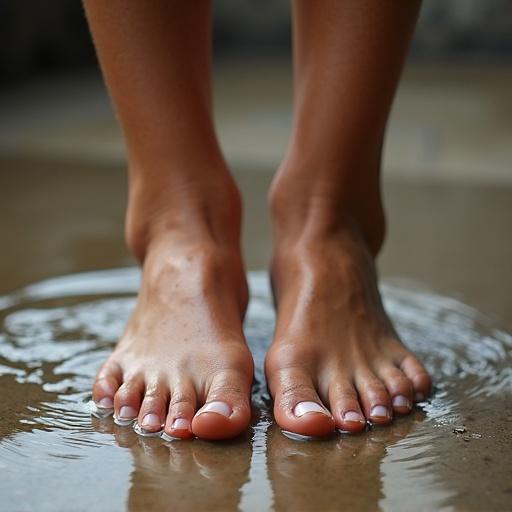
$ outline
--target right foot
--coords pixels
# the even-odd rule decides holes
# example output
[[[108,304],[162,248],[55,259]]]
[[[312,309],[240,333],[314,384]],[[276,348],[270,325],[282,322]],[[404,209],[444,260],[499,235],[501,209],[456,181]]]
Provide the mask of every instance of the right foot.
[[[181,438],[198,437],[206,439],[221,439],[234,437],[246,429],[251,417],[250,393],[253,376],[253,360],[244,338],[242,324],[248,298],[247,285],[238,243],[239,205],[221,213],[230,202],[217,197],[213,208],[206,207],[207,200],[195,202],[201,206],[193,212],[184,211],[191,202],[166,198],[161,203],[166,208],[154,208],[157,197],[153,193],[147,201],[131,200],[129,218],[135,219],[135,223],[128,223],[128,228],[132,233],[131,246],[143,262],[142,282],[136,307],[123,335],[112,354],[99,370],[93,389],[93,398],[100,407],[113,407],[115,417],[124,420],[136,419],[142,429],[148,432],[164,431],[171,436]],[[139,224],[141,218],[149,219],[150,228],[144,230],[144,236],[139,236],[130,224]],[[151,215],[143,204],[150,204]],[[188,191],[180,190],[181,196],[186,196]],[[214,186],[208,192],[214,196]]]

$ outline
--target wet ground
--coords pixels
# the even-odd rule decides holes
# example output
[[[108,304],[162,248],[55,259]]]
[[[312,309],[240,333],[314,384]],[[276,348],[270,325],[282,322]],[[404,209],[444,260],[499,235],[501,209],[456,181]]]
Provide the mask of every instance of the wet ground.
[[[131,427],[116,426],[111,418],[91,417],[88,403],[93,375],[119,335],[133,304],[139,275],[123,245],[122,230],[126,183],[121,163],[100,151],[110,136],[95,146],[84,129],[82,146],[71,136],[70,146],[98,148],[98,153],[87,160],[82,154],[61,152],[63,131],[55,130],[53,136],[40,128],[41,138],[53,141],[48,153],[35,146],[17,145],[0,136],[0,187],[2,247],[0,273],[0,511],[43,510],[332,510],[511,510],[512,497],[512,337],[506,332],[512,330],[512,238],[512,185],[503,171],[504,146],[476,180],[476,168],[483,163],[488,146],[481,144],[484,155],[470,157],[474,168],[449,171],[454,162],[465,162],[463,154],[442,160],[443,152],[431,152],[429,164],[447,174],[415,172],[410,180],[395,169],[408,159],[391,150],[392,167],[385,182],[390,229],[388,242],[379,263],[386,306],[406,343],[422,357],[433,375],[436,386],[433,398],[387,428],[375,428],[359,436],[336,435],[330,440],[305,442],[287,438],[273,424],[261,369],[265,348],[271,339],[273,320],[264,273],[251,272],[252,301],[246,325],[248,338],[256,360],[258,384],[254,389],[255,412],[251,428],[243,438],[228,443],[178,442],[138,436]],[[238,166],[237,177],[246,197],[245,254],[250,270],[264,270],[270,249],[268,221],[263,209],[275,151],[271,150],[269,159]],[[489,115],[487,126],[502,126],[504,112],[489,113],[490,96],[474,112]],[[459,136],[470,133],[465,143],[475,156],[478,152],[470,129],[466,125]],[[444,140],[431,124],[425,140],[435,140],[438,149]],[[93,116],[98,103],[81,96]],[[416,95],[406,82],[404,96],[412,100]]]
[[[3,392],[0,438],[0,490],[5,510],[185,510],[341,510],[351,506],[356,510],[441,509],[503,510],[511,496],[510,461],[506,456],[512,439],[509,429],[512,417],[509,406],[512,383],[512,336],[498,330],[475,311],[456,300],[396,284],[382,285],[386,306],[405,342],[421,357],[437,381],[432,398],[416,407],[409,417],[397,419],[391,427],[373,428],[358,436],[338,434],[327,440],[302,440],[284,435],[274,424],[262,372],[263,356],[271,338],[274,318],[265,272],[250,274],[252,299],[245,330],[257,365],[256,382],[253,391],[254,415],[250,430],[238,440],[222,443],[171,440],[167,438],[139,436],[131,425],[117,426],[110,415],[91,416],[90,387],[96,370],[115,343],[133,306],[139,278],[138,268],[125,268],[64,276],[39,282],[0,299],[0,313],[3,326],[0,336],[0,382]]]

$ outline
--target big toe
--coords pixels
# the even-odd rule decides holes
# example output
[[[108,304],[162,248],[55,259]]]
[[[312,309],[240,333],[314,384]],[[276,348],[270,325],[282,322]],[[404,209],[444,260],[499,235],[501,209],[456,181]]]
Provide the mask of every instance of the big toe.
[[[288,368],[276,372],[269,380],[271,391],[274,398],[274,415],[277,423],[283,430],[307,436],[321,437],[329,435],[334,431],[335,425],[334,419],[331,414],[324,406],[308,374],[305,370],[297,368]]]
[[[214,378],[204,405],[197,412],[192,421],[192,433],[200,438],[210,440],[219,440],[232,438],[237,436],[247,429],[251,418],[250,395],[250,380],[241,372],[234,370],[220,372]]]

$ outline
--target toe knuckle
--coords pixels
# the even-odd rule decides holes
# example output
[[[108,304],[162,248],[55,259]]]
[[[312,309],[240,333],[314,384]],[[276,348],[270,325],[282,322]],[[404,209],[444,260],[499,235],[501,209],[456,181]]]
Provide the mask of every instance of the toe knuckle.
[[[291,382],[285,384],[281,387],[280,394],[281,398],[285,400],[298,395],[311,394],[311,389],[309,385],[305,383],[297,382]]]
[[[177,407],[177,406],[190,404],[192,402],[192,398],[190,394],[186,394],[188,393],[181,391],[176,392],[172,393],[170,402],[170,406],[173,407]]]
[[[387,396],[387,390],[383,383],[377,380],[368,383],[366,387],[366,393],[372,397],[382,397]]]
[[[391,387],[394,389],[399,389],[408,390],[412,389],[412,383],[408,377],[404,376],[397,376],[392,379],[391,383]]]
[[[344,402],[353,401],[357,400],[358,394],[357,396],[357,392],[353,389],[342,389],[337,392],[337,394],[338,400]]]
[[[240,386],[232,384],[225,384],[219,389],[214,392],[215,395],[222,396],[220,395],[239,398],[247,396],[247,391]]]

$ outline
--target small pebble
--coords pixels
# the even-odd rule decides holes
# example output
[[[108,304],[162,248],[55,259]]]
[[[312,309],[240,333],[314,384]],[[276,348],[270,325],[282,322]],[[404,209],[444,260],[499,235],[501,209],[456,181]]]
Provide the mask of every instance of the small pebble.
[[[466,428],[461,426],[460,426],[453,428],[453,432],[457,434],[461,434],[466,432]]]

